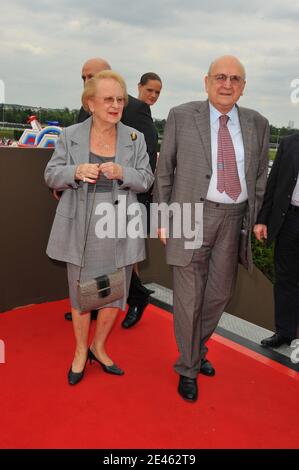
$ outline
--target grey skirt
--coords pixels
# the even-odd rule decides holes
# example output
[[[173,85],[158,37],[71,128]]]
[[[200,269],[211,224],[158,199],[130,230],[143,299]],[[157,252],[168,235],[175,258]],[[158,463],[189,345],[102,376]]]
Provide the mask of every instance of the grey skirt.
[[[95,209],[99,203],[112,203],[112,196],[110,192],[100,192],[95,194],[95,201],[88,234],[84,258],[84,265],[81,272],[81,281],[85,281],[91,278],[110,273],[116,271],[116,243],[115,238],[98,238],[95,231],[96,223],[100,220],[101,216],[95,214]],[[73,308],[80,310],[77,299],[77,282],[79,278],[80,267],[71,263],[67,263],[67,269],[70,303]],[[125,310],[131,279],[133,265],[122,267],[124,276],[124,297],[107,305],[101,308],[112,307],[116,307]],[[88,193],[88,208],[87,221],[89,216],[92,204],[93,193]]]

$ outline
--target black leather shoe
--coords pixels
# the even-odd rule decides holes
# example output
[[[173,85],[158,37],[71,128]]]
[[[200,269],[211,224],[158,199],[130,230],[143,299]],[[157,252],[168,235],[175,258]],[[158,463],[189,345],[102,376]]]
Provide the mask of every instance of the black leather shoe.
[[[214,376],[215,374],[215,370],[211,363],[207,360],[209,359],[203,359],[201,362],[200,373],[207,376]]]
[[[261,345],[264,347],[278,348],[279,347],[284,344],[290,345],[291,344],[291,340],[290,339],[280,335],[281,334],[275,333],[273,336],[266,338],[261,341]]]
[[[71,367],[68,373],[68,381],[69,385],[75,385],[81,381],[83,377],[84,373],[84,369],[82,372],[77,373],[72,371]]]
[[[68,381],[69,385],[75,385],[81,381],[84,375],[87,359],[86,360],[83,370],[80,372],[73,372],[71,367],[68,373]]]
[[[146,288],[146,292],[148,296],[153,295],[151,294],[155,293],[155,290],[150,289]]]
[[[91,320],[95,320],[97,319],[98,311],[99,310],[92,310],[91,313]],[[65,320],[72,321],[72,316],[71,312],[67,312],[66,314],[65,312],[64,318],[65,316]]]
[[[91,365],[93,360],[99,363],[105,372],[111,374],[116,375],[120,375],[118,376],[124,375],[124,371],[117,366],[116,364],[112,364],[111,366],[108,366],[102,363],[95,355],[91,350],[90,348],[88,351],[88,357],[90,361],[90,363]]]
[[[179,383],[178,388],[178,392],[182,397],[184,399],[191,402],[195,402],[196,401],[198,397],[198,393],[197,380],[184,376],[180,375]]]
[[[129,308],[125,318],[121,324],[123,328],[127,329],[135,325],[141,318],[145,309],[149,302],[149,300],[145,301],[147,302],[137,305],[133,306],[129,306]]]
[[[98,310],[91,310],[91,320],[95,320],[96,322],[98,314]]]

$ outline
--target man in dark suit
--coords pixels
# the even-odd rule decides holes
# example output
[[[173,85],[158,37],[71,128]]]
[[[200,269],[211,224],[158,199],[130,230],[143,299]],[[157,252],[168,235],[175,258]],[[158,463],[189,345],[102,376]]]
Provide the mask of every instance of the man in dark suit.
[[[151,72],[143,74],[138,85],[139,93],[137,99],[129,95],[129,102],[123,112],[122,122],[127,125],[135,128],[143,133],[145,137],[151,168],[153,173],[155,173],[157,158],[158,134],[153,122],[150,106],[154,104],[157,100],[161,91],[162,83],[159,76]],[[122,323],[122,328],[129,328],[136,324],[141,318],[145,308],[148,302],[151,291],[147,289],[142,285],[137,272],[137,266],[135,266],[132,275],[128,299],[127,301],[129,308],[125,318]],[[150,204],[152,201],[152,187],[148,192],[137,195],[138,201],[146,206],[147,210],[147,214],[148,234],[150,221]]]
[[[144,134],[147,146],[147,150],[149,157],[152,171],[155,172],[157,157],[157,147],[158,139],[157,132],[152,119],[150,108],[147,104],[129,95],[129,101],[123,112],[123,115],[121,121],[127,125],[135,128]],[[140,320],[145,309],[149,301],[149,297],[152,292],[144,286],[142,284],[135,267],[133,270],[127,303],[129,307],[125,318],[122,323],[122,327],[127,329],[135,325]],[[149,207],[152,191],[151,189],[147,192],[137,196],[139,202],[143,203],[147,207]]]
[[[191,225],[198,233],[190,247],[190,241],[181,226],[185,227],[184,221],[175,223],[175,217],[169,217],[169,236],[166,241],[167,234],[166,227],[160,224],[159,237],[166,246],[167,263],[173,266],[174,324],[179,356],[174,368],[179,375],[178,393],[186,400],[193,402],[198,398],[197,374],[214,375],[215,370],[207,358],[207,343],[233,294],[236,280],[240,237],[245,232],[250,233],[261,205],[266,184],[268,160],[269,128],[267,120],[257,112],[236,105],[244,90],[246,81],[244,67],[236,57],[224,56],[214,61],[210,66],[205,82],[208,100],[191,102],[173,108],[168,116],[159,158],[154,188],[154,200],[159,203],[176,204],[183,214],[184,204],[188,203],[191,215]],[[250,235],[248,237],[246,267],[251,267]],[[202,202],[203,215],[197,214],[195,205]],[[175,236],[179,227],[182,236]]]
[[[129,95],[129,101],[127,106],[124,111],[121,121],[127,125],[135,128],[144,134],[147,146],[147,151],[149,155],[150,163],[153,173],[155,171],[157,156],[157,144],[158,138],[156,129],[153,122],[149,105],[144,102]],[[149,301],[149,297],[152,291],[143,286],[137,273],[133,270],[130,287],[128,301],[129,308],[126,316],[122,324],[123,328],[128,328],[136,324],[140,319],[146,306]],[[107,61],[101,58],[94,58],[86,61],[82,68],[82,79],[84,84],[97,73],[111,68]],[[151,190],[147,193],[138,195],[138,200],[146,205],[150,202]],[[78,122],[82,122],[90,116],[81,106],[78,117]],[[66,320],[72,320],[71,313],[67,312],[65,315]],[[97,312],[93,310],[92,315],[93,320],[96,316]]]
[[[268,246],[275,240],[274,260],[275,274],[274,293],[275,315],[275,335],[261,340],[261,345],[265,347],[278,347],[284,344],[290,344],[293,339],[298,338],[299,312],[299,182],[298,178],[299,166],[299,135],[295,134],[283,139],[280,145],[268,179],[263,205],[257,219],[257,224],[254,228],[254,232],[258,240],[265,240]]]

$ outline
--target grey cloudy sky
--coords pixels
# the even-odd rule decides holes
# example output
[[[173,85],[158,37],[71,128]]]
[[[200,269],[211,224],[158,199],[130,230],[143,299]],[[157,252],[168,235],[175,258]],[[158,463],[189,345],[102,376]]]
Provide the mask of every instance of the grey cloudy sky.
[[[158,73],[164,82],[160,101],[151,109],[155,118],[166,118],[170,108],[184,102],[206,98],[203,83],[203,78],[211,61],[220,55],[229,54],[237,55],[245,65],[247,73],[247,86],[240,104],[258,110],[277,126],[287,126],[290,120],[299,128],[299,103],[291,103],[291,82],[299,77],[299,3],[291,0],[265,2],[258,0],[247,2],[243,0],[122,0],[26,0],[2,0],[0,19],[0,78],[5,82],[5,98],[7,103],[29,104],[33,106],[78,108],[80,104],[81,88],[81,65],[87,58],[101,56],[107,59],[113,67],[125,77],[129,92],[136,96],[138,79],[143,72],[152,71]]]

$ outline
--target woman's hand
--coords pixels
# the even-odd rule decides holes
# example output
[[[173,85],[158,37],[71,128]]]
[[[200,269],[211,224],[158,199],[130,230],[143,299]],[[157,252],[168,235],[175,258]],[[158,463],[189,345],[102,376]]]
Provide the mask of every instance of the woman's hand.
[[[99,176],[100,170],[100,165],[98,164],[93,164],[85,163],[77,166],[75,174],[75,178],[76,180],[80,180],[87,183],[96,183],[97,180]]]
[[[123,171],[122,167],[118,164],[111,162],[100,164],[99,171],[105,175],[107,179],[110,179],[123,180]]]

